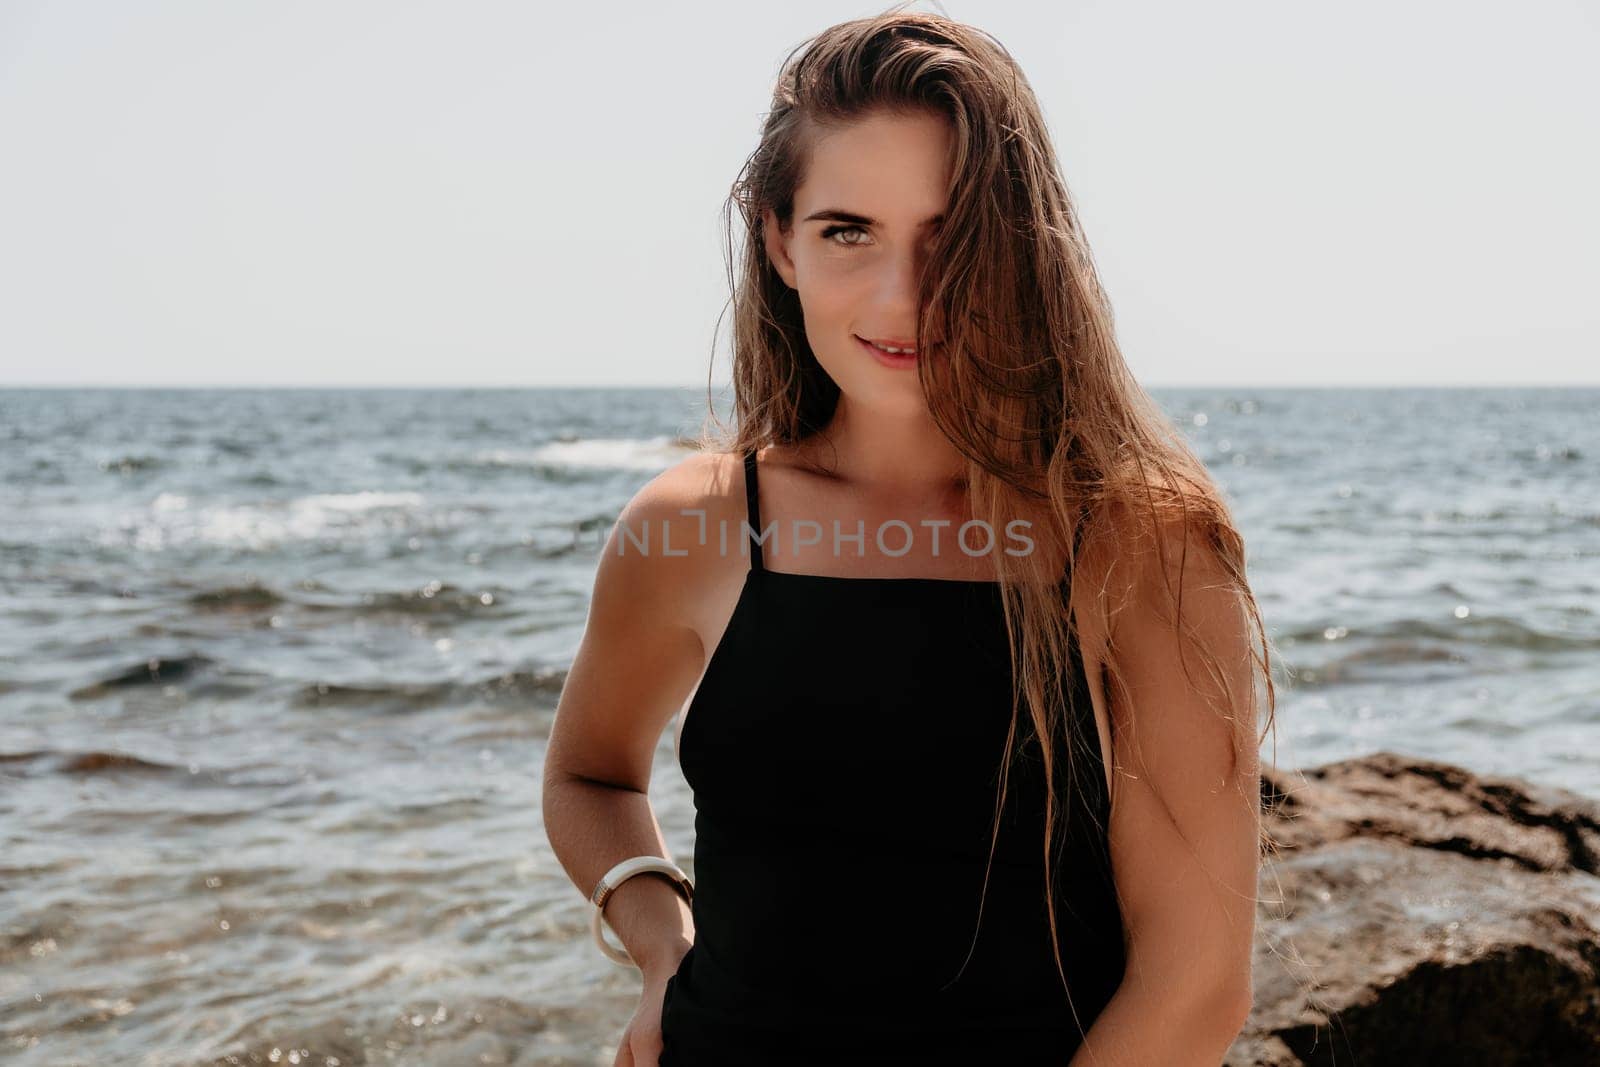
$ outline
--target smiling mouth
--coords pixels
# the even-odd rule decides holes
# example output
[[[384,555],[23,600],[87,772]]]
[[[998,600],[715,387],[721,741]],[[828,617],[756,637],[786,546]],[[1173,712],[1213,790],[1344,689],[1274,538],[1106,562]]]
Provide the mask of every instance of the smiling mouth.
[[[920,364],[920,356],[916,350],[901,352],[891,352],[872,342],[856,336],[855,340],[870,357],[881,366],[891,370],[908,371],[915,369]]]
[[[919,353],[913,341],[893,340],[887,339],[877,340],[858,337],[857,339],[888,355],[904,357],[913,357]]]

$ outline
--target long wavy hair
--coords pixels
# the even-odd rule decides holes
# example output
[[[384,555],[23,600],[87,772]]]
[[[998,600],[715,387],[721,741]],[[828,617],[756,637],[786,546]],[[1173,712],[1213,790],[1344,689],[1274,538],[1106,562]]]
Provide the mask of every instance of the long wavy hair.
[[[1045,778],[1044,888],[1052,940],[1057,941],[1055,840],[1058,814],[1079,781],[1069,743],[1064,759],[1054,743],[1072,710],[1069,642],[1076,639],[1070,580],[1078,556],[1125,561],[1140,545],[1159,554],[1173,626],[1186,635],[1178,591],[1191,537],[1210,551],[1246,609],[1252,648],[1250,693],[1227,692],[1217,712],[1227,718],[1250,714],[1252,738],[1262,702],[1271,726],[1276,701],[1270,668],[1272,649],[1245,574],[1245,549],[1222,494],[1188,444],[1130,373],[1114,337],[1113,316],[1033,91],[1007,49],[981,30],[938,15],[905,11],[900,4],[882,14],[838,24],[800,44],[784,61],[757,144],[737,177],[726,205],[732,316],[734,429],[726,430],[711,403],[710,419],[723,432],[703,435],[701,444],[738,454],[770,444],[796,444],[828,426],[840,393],[807,344],[798,294],[782,281],[764,251],[763,218],[768,208],[787,229],[813,134],[875,113],[943,115],[954,132],[948,205],[921,274],[917,349],[938,354],[916,364],[932,417],[963,457],[969,509],[995,529],[1024,514],[1058,551],[996,555],[1015,679],[1011,718],[990,847],[991,869],[1012,759],[1029,738],[1038,745]],[[1109,581],[1093,594],[1106,629],[1127,602]],[[1174,586],[1162,530],[1183,531]],[[1196,648],[1209,678],[1227,683],[1214,652]],[[1103,664],[1113,683],[1118,677],[1114,643]],[[1057,971],[1067,986],[1059,945],[1052,944]]]

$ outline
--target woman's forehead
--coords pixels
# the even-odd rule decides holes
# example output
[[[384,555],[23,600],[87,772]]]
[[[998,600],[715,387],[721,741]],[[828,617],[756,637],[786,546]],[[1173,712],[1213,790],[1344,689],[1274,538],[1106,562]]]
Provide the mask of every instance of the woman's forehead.
[[[950,166],[950,137],[947,125],[937,117],[909,116],[874,116],[820,132],[810,149],[806,173],[794,196],[797,214],[801,219],[818,212],[849,214],[870,220],[860,224],[913,229],[926,225],[945,210]]]

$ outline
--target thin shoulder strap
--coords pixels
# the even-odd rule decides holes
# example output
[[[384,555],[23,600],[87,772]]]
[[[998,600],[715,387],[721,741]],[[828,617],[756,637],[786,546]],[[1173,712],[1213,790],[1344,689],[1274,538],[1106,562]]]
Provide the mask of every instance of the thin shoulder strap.
[[[761,530],[756,455],[756,450],[746,451],[744,458],[746,496],[747,500],[747,519],[750,530],[750,543],[751,569],[759,571],[764,568],[762,548],[757,538]]]

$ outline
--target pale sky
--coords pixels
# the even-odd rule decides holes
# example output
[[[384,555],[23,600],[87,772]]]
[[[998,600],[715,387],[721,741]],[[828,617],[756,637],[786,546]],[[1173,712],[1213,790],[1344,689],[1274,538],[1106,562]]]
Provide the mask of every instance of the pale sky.
[[[813,32],[888,4],[254,2],[0,3],[0,385],[700,385],[728,374],[721,202],[755,138],[781,58]],[[1139,3],[921,3],[991,32],[1017,57],[1040,101],[1116,313],[1120,342],[1137,377],[1150,385],[1438,385],[1600,383],[1600,154],[1597,7],[1580,2]]]

